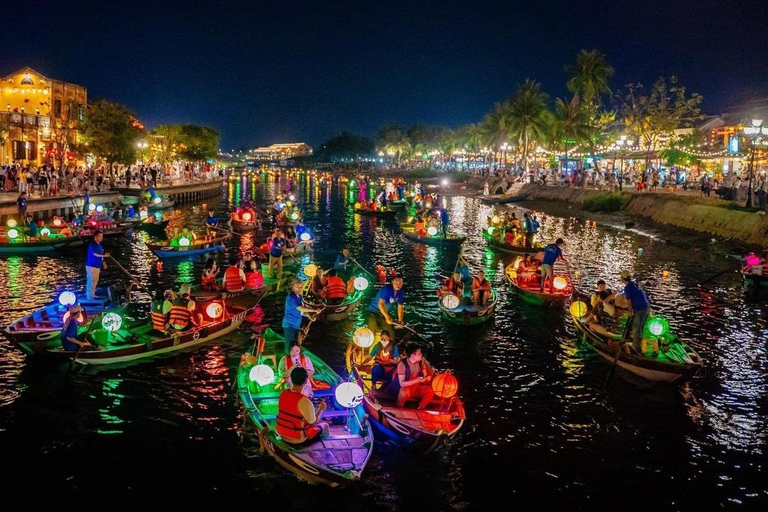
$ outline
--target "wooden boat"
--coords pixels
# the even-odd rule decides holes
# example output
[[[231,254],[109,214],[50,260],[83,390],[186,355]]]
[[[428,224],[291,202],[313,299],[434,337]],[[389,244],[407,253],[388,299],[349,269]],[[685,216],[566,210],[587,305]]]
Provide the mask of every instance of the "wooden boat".
[[[534,242],[533,247],[529,247],[516,245],[511,245],[506,243],[502,240],[495,238],[485,229],[482,232],[483,237],[486,239],[488,247],[497,251],[508,254],[534,254],[544,249],[544,245]]]
[[[431,453],[454,437],[461,428],[465,420],[465,412],[462,401],[458,395],[449,400],[435,399],[429,403],[425,409],[419,410],[406,404],[406,407],[397,407],[395,397],[390,396],[383,390],[370,390],[370,380],[371,364],[363,362],[366,358],[363,350],[351,343],[348,347],[346,354],[347,368],[358,384],[366,392],[363,403],[365,410],[373,426],[384,435],[397,443],[423,453]]]
[[[46,353],[56,357],[73,359],[80,364],[105,365],[131,363],[148,358],[194,348],[234,331],[240,326],[249,310],[217,301],[212,301],[206,304],[200,303],[197,310],[203,314],[203,325],[188,330],[164,334],[153,331],[151,320],[129,327],[122,326],[113,332],[107,331],[103,325],[104,315],[98,320],[101,326],[90,331],[87,340],[97,345],[99,350],[82,350],[78,352],[67,351],[62,348],[50,349]],[[221,308],[221,317],[216,319],[209,317],[207,311],[208,305],[217,302]]]
[[[404,227],[403,236],[415,242],[429,245],[459,248],[467,238],[464,236],[450,235],[446,238],[443,238],[439,235],[432,236],[428,235],[424,236],[417,234],[412,227],[408,229]]]
[[[406,198],[401,200],[389,200],[387,201],[387,205],[390,209],[399,208],[406,208],[409,206],[409,202]]]
[[[155,238],[167,238],[167,234],[166,229],[170,221],[171,220],[164,220],[161,222],[151,222],[143,221],[138,225],[137,229],[147,232],[151,236]]]
[[[374,210],[359,208],[355,208],[354,211],[357,214],[365,216],[370,216],[387,219],[394,219],[399,211],[395,210]]]
[[[68,309],[57,301],[45,307],[28,314],[3,328],[3,334],[16,346],[26,354],[31,355],[39,354],[61,346],[60,337],[64,322],[64,317]],[[118,310],[121,305],[117,295],[107,288],[99,288],[96,295],[106,298],[93,300],[86,299],[84,295],[76,295],[74,300],[84,308],[83,320],[80,330],[85,330],[90,320],[94,318],[104,311]]]
[[[223,251],[222,242],[230,236],[225,234],[224,236],[207,239],[201,238],[187,246],[175,246],[151,243],[147,242],[146,245],[154,254],[160,258],[181,257],[200,254],[213,251]]]
[[[449,322],[455,324],[468,326],[477,325],[483,323],[493,316],[498,299],[496,291],[492,289],[490,297],[486,305],[476,306],[471,302],[469,297],[462,297],[460,305],[458,307],[451,309],[445,307],[442,298],[438,298],[438,306],[443,317]]]
[[[243,221],[232,219],[232,225],[234,230],[238,232],[247,232],[261,229],[261,223],[256,221]]]
[[[554,307],[561,306],[571,297],[572,291],[572,286],[564,276],[556,276],[554,278],[563,277],[566,281],[566,285],[563,289],[552,288],[552,292],[548,291],[541,292],[539,281],[532,283],[521,283],[518,277],[516,267],[519,260],[517,260],[505,268],[505,275],[508,281],[513,288],[520,299],[527,303],[538,306]],[[547,290],[551,289],[548,284]]]
[[[685,343],[676,339],[669,340],[668,351],[660,350],[656,357],[648,356],[637,353],[633,348],[628,352],[618,340],[592,330],[585,322],[591,312],[590,297],[578,297],[585,304],[587,313],[580,318],[574,314],[578,308],[573,308],[570,313],[572,321],[583,340],[588,342],[600,356],[612,364],[616,361],[616,365],[628,371],[645,379],[656,382],[677,382],[689,379],[702,368],[702,359],[696,351]],[[620,351],[617,359],[617,351]]]
[[[230,299],[247,295],[261,296],[269,292],[278,290],[285,289],[286,285],[296,274],[290,270],[288,265],[283,266],[283,274],[281,278],[276,277],[272,278],[265,277],[261,286],[257,287],[246,287],[238,291],[227,291],[222,288],[222,279],[217,279],[217,290],[205,290],[199,285],[191,287],[190,292],[191,299],[197,302],[207,302],[216,299]],[[294,264],[293,269],[298,268]]]
[[[293,255],[302,254],[309,252],[313,250],[314,239],[307,240],[309,241],[298,242],[296,246],[290,249],[284,249],[283,261],[286,262],[286,260],[292,261],[291,256],[289,256],[284,253],[289,253]],[[267,260],[269,256],[269,249],[265,247],[259,246],[254,248],[254,252],[258,254]]]
[[[768,273],[763,273],[759,274],[749,271],[741,270],[741,273],[745,282],[747,286],[757,288],[768,288]]]
[[[0,254],[30,254],[48,252],[54,251],[81,241],[80,237],[74,236],[63,236],[53,232],[48,236],[41,238],[29,238],[21,235],[22,228],[18,228],[20,235],[16,239],[12,239],[7,236],[7,232],[0,234]]]
[[[364,291],[356,290],[352,293],[348,294],[346,298],[339,304],[329,304],[324,300],[316,300],[309,296],[305,296],[304,301],[308,307],[317,308],[323,308],[321,312],[314,318],[318,321],[325,322],[333,322],[341,320],[347,317],[357,306],[363,298]]]
[[[323,414],[322,419],[330,423],[330,436],[296,446],[285,442],[275,431],[280,390],[276,388],[274,380],[262,385],[250,380],[250,373],[256,364],[268,365],[277,376],[277,367],[284,348],[283,338],[267,328],[260,339],[255,354],[245,354],[241,359],[237,375],[238,396],[244,408],[245,417],[256,427],[261,447],[275,459],[280,465],[300,478],[311,483],[321,483],[334,487],[347,485],[360,479],[373,450],[373,434],[361,405],[351,409],[342,408],[336,401],[334,395],[335,388],[344,381],[331,368],[309,351],[303,348],[303,354],[312,361],[314,369],[313,379],[322,384],[313,389],[314,398],[326,399],[329,406]]]
[[[148,208],[150,210],[159,210],[164,209],[171,208],[175,205],[175,201],[170,199],[167,196],[162,198],[160,202],[153,200],[149,203]]]

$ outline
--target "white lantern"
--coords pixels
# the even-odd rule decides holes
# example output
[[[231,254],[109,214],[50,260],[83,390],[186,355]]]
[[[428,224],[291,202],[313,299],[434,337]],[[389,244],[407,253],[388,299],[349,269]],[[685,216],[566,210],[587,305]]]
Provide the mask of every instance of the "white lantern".
[[[76,297],[74,293],[70,291],[64,291],[59,295],[58,299],[59,303],[63,306],[70,306],[76,303]]]
[[[361,348],[368,348],[373,344],[375,337],[374,333],[369,328],[365,327],[361,327],[356,330],[353,335],[353,340],[356,345]]]
[[[120,329],[122,323],[122,319],[119,314],[113,313],[106,313],[102,319],[102,327],[106,330],[110,332],[114,332]]]
[[[366,290],[369,284],[368,280],[364,277],[360,276],[355,278],[353,284],[355,289],[361,291]]]
[[[249,377],[252,382],[255,382],[261,386],[265,386],[270,384],[274,382],[274,373],[273,369],[269,366],[264,364],[258,364],[251,369],[249,373]]]
[[[359,385],[353,382],[344,382],[338,385],[335,391],[335,397],[337,402],[342,406],[346,408],[354,408],[362,403],[364,396],[363,391]]]
[[[185,237],[181,237],[179,240],[179,246],[184,247],[186,247],[190,245],[190,241],[189,238]]]
[[[436,227],[432,226],[430,226],[427,231],[430,236],[434,236],[437,234],[437,230]]]
[[[447,309],[454,309],[460,306],[460,298],[453,294],[449,294],[444,296],[442,300],[442,305]]]

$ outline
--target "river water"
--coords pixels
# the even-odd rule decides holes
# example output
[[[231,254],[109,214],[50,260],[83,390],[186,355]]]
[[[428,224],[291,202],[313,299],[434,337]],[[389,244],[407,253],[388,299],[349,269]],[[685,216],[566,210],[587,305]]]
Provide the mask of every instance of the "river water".
[[[620,269],[631,269],[645,287],[656,310],[704,357],[706,370],[682,386],[650,385],[619,370],[607,389],[602,386],[610,366],[577,339],[564,310],[545,310],[521,303],[503,282],[503,268],[508,261],[487,250],[479,232],[492,208],[471,197],[445,197],[455,231],[469,236],[464,253],[474,271],[483,267],[500,293],[500,305],[492,322],[470,329],[441,323],[434,292],[440,277],[454,267],[456,254],[412,243],[400,236],[397,224],[353,215],[348,207],[353,198],[344,184],[321,182],[307,173],[294,176],[236,178],[222,188],[222,198],[174,211],[172,223],[202,230],[206,205],[223,215],[242,198],[252,197],[262,205],[288,186],[292,187],[317,238],[314,262],[327,265],[344,244],[368,270],[379,264],[397,269],[405,276],[406,320],[436,344],[427,358],[438,367],[454,369],[467,410],[466,425],[455,441],[428,458],[404,451],[379,439],[362,482],[341,491],[303,484],[258,450],[258,442],[242,434],[242,416],[231,384],[240,356],[250,344],[246,328],[193,352],[122,368],[66,372],[66,367],[27,359],[4,339],[0,344],[0,457],[6,473],[2,487],[12,492],[123,498],[159,497],[177,503],[184,500],[320,510],[487,510],[492,506],[518,510],[584,509],[673,510],[767,510],[768,496],[766,445],[768,429],[767,368],[768,304],[746,292],[737,273],[729,271],[709,281],[711,277],[736,266],[729,246],[656,229],[653,237],[603,226],[589,227],[585,220],[548,215],[542,229],[543,239],[566,238],[565,251],[581,287],[591,287],[600,276],[616,287]],[[0,322],[4,324],[51,301],[62,289],[84,287],[83,249],[73,249],[55,257],[4,257],[0,265]],[[148,286],[199,280],[204,257],[165,261],[161,269],[145,246],[146,233],[131,234],[106,242],[119,261]],[[345,321],[313,329],[306,345],[344,375],[343,353],[350,333],[365,321],[363,308]],[[283,296],[264,299],[265,321],[280,326]],[[250,235],[232,240],[219,261],[258,242]],[[107,283],[124,279],[116,269],[101,274]]]

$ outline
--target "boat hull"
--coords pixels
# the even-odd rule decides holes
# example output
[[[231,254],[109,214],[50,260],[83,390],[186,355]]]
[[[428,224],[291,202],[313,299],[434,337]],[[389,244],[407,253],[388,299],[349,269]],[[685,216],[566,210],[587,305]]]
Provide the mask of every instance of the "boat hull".
[[[356,209],[353,211],[357,214],[364,216],[369,216],[387,219],[394,219],[399,211],[392,210],[384,211],[377,211],[361,209]]]

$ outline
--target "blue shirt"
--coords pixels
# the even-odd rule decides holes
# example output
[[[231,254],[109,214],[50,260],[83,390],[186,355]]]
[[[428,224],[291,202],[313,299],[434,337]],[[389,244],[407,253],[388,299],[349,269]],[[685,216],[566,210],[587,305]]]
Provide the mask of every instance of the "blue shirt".
[[[635,281],[631,280],[625,285],[624,292],[625,297],[632,303],[633,311],[641,311],[649,309],[649,302],[646,294]]]
[[[548,244],[544,250],[544,256],[542,261],[542,265],[546,264],[552,266],[557,260],[557,259],[562,257],[562,252],[560,248],[555,244]]]
[[[20,210],[26,210],[28,201],[27,198],[23,197],[19,197],[17,200],[18,208]]]
[[[103,258],[97,257],[96,254],[104,254],[103,248],[101,244],[94,241],[92,241],[88,247],[87,259],[86,266],[101,269],[103,266]]]
[[[37,237],[38,233],[38,226],[36,222],[32,221],[27,224],[28,233],[30,237]]]
[[[445,208],[441,208],[440,211],[440,215],[441,223],[444,224],[448,224],[449,222],[449,218],[447,210]]]
[[[283,248],[284,248],[286,244],[286,239],[282,238],[277,238],[273,239],[273,243],[272,247],[270,251],[270,255],[276,258],[281,257],[283,252]]]
[[[334,269],[339,270],[345,270],[346,266],[349,262],[349,258],[344,256],[343,254],[339,254],[336,259],[334,265]]]
[[[64,349],[69,350],[77,350],[78,346],[66,338],[70,338],[68,337],[77,338],[78,330],[79,326],[76,320],[71,320],[73,321],[68,320],[67,324],[61,334],[61,342]]]
[[[389,310],[390,306],[396,303],[401,305],[404,304],[404,289],[402,288],[398,291],[396,293],[392,284],[387,284],[379,290],[369,307],[369,311],[379,313],[380,311],[378,306],[379,300],[384,300],[387,310]]]
[[[218,218],[215,216],[207,216],[206,219],[206,224],[209,226],[217,226],[219,222]]]
[[[290,327],[288,328],[301,329],[302,315],[298,308],[298,307],[302,305],[302,298],[291,291],[288,295],[285,302],[284,315],[282,323],[283,328]]]

